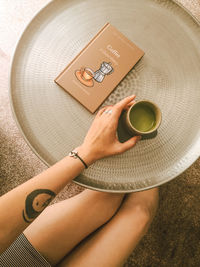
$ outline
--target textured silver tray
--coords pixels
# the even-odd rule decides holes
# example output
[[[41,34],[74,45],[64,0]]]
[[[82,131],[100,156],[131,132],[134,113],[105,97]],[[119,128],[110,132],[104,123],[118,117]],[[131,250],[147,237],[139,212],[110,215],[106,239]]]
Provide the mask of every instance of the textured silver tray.
[[[81,144],[94,116],[56,84],[53,80],[104,24],[109,21],[146,52],[145,56],[116,88],[103,105],[113,104],[133,93],[137,95],[137,99],[148,99],[158,104],[162,111],[163,120],[157,136],[153,139],[140,141],[136,147],[120,155],[99,160],[74,180],[85,187],[103,191],[118,192],[129,192],[147,189],[164,183],[174,178],[186,169],[199,157],[200,145],[200,29],[198,21],[182,7],[175,2],[166,0],[162,1],[150,0],[128,0],[124,1],[114,0],[88,0],[84,1],[78,0],[65,1],[55,0],[42,9],[33,19],[26,28],[18,43],[13,58],[10,73],[10,96],[14,117],[26,141],[37,155],[49,166],[61,159],[72,149]]]

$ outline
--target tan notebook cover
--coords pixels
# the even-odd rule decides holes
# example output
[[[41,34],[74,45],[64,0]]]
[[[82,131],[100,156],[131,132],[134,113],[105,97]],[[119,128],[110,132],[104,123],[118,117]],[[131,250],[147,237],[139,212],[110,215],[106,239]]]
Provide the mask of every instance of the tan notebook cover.
[[[130,70],[145,53],[113,26],[108,22],[69,64],[59,75],[54,81],[69,93],[91,112],[94,113],[96,110],[103,102]]]

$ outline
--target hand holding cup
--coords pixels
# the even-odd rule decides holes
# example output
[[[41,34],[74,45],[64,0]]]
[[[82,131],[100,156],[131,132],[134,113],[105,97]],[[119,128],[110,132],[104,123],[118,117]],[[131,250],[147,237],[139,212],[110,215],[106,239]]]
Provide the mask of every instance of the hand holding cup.
[[[99,110],[85,138],[83,144],[79,147],[77,149],[82,156],[89,165],[97,160],[105,157],[114,155],[122,153],[131,148],[135,146],[135,144],[142,138],[139,136],[135,136],[123,143],[120,143],[118,139],[116,134],[119,118],[123,110],[127,109],[134,103],[135,95],[127,97],[116,104],[112,106],[106,106]]]

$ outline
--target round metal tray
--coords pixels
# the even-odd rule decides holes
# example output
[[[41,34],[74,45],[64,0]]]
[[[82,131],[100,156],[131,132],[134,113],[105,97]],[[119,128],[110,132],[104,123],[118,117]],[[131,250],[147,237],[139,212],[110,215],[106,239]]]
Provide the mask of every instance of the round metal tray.
[[[10,96],[14,117],[25,139],[34,151],[48,166],[53,164],[68,154],[70,150],[81,144],[89,128],[94,116],[62,89],[54,83],[54,79],[98,31],[107,21],[115,26],[131,40],[145,51],[145,55],[107,99],[103,105],[113,104],[125,97],[134,93],[138,99],[148,99],[158,104],[162,111],[163,119],[156,138],[141,141],[132,149],[120,155],[107,158],[98,161],[76,178],[75,182],[87,187],[102,191],[119,192],[131,192],[147,189],[164,183],[174,178],[186,169],[198,158],[200,150],[200,81],[199,77],[200,65],[200,27],[198,21],[181,6],[172,1],[146,0],[130,0],[122,1],[116,0],[86,1],[76,0],[66,1],[56,0],[51,2],[36,15],[26,28],[19,41],[13,57],[10,73]]]

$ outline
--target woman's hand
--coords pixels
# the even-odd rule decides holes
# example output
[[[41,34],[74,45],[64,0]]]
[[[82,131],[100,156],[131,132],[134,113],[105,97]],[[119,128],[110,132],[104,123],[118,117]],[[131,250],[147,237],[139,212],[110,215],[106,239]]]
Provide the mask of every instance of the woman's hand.
[[[83,144],[79,147],[77,149],[79,153],[83,158],[86,162],[89,165],[99,159],[109,156],[119,154],[133,147],[141,138],[140,136],[135,136],[131,138],[127,141],[121,144],[118,139],[116,134],[119,118],[123,110],[128,108],[134,103],[135,95],[131,96],[127,97],[113,106],[106,106],[99,110],[85,138]],[[111,114],[105,112],[105,110],[112,110]]]

